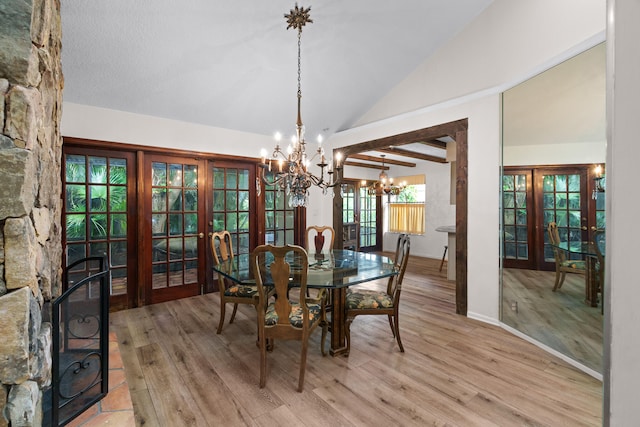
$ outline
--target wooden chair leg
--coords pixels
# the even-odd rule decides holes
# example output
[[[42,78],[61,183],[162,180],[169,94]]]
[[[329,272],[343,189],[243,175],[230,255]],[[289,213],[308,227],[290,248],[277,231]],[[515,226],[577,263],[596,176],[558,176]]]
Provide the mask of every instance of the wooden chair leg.
[[[560,286],[560,276],[564,273],[562,273],[558,270],[556,270],[555,282],[554,284],[553,291],[555,292]]]
[[[350,336],[350,327],[353,320],[353,317],[347,317],[345,321],[345,329],[346,343],[346,347],[345,356],[349,356],[350,350],[350,345],[351,341]]]
[[[303,392],[305,373],[306,367],[306,363],[308,344],[308,335],[302,341],[301,357],[300,366],[299,381],[298,388],[298,392]]]
[[[326,316],[326,308],[323,302],[322,309],[320,323],[320,327],[322,328],[321,343],[321,352],[322,356],[326,356],[325,345],[325,341],[328,329],[328,322]]]
[[[220,317],[218,326],[217,330],[217,334],[220,334],[222,330],[224,322],[225,316],[225,311],[226,303],[223,301],[221,301],[220,308]]]
[[[394,322],[393,315],[388,315],[389,324],[394,338],[396,337]]]
[[[230,322],[228,323],[233,323],[237,311],[238,305],[239,304],[235,303],[234,306],[230,320]]]
[[[443,265],[445,261],[446,255],[448,248],[448,247],[446,244],[444,247],[444,250],[442,258],[439,269],[440,273],[442,271]]]
[[[260,388],[264,388],[266,384],[266,370],[267,368],[266,363],[267,345],[267,341],[264,335],[264,331],[262,331],[260,338],[259,336],[260,342]]]
[[[396,312],[394,316],[394,321],[395,331],[394,335],[396,339],[399,346],[401,352],[405,352],[401,341],[399,327],[398,317],[398,313]]]

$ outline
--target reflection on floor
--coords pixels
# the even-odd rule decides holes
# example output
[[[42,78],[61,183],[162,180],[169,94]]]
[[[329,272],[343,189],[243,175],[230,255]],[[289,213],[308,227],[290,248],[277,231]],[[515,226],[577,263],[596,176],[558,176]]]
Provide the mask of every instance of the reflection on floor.
[[[538,341],[568,356],[595,371],[602,373],[603,337],[603,318],[600,307],[592,307],[585,303],[585,276],[568,274],[562,287],[556,292],[552,291],[556,272],[515,269],[504,269],[502,319],[504,323],[515,328]]]

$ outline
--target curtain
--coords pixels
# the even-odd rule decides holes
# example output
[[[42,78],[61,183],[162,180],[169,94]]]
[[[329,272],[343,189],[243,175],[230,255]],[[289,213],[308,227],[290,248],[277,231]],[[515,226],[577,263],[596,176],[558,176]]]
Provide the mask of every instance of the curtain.
[[[389,203],[389,231],[392,232],[415,234],[419,235],[424,234],[425,226],[425,203]]]

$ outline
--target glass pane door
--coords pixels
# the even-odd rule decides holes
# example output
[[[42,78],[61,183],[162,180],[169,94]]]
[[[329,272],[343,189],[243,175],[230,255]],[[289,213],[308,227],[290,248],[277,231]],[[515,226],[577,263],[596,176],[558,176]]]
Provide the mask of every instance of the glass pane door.
[[[135,260],[135,221],[132,210],[135,205],[135,193],[130,191],[135,175],[133,156],[129,153],[118,153],[95,150],[87,150],[69,147],[65,149],[64,160],[64,206],[65,266],[88,256],[106,256],[110,265],[111,277],[111,305],[116,308],[126,308],[134,305],[136,269],[131,267]]]
[[[380,249],[380,245],[378,241],[378,202],[380,198],[373,195],[369,195],[366,187],[359,187],[359,207],[360,229],[359,233],[360,239],[360,250],[369,251]]]
[[[165,156],[149,156],[144,173],[148,178],[149,187],[146,192],[148,210],[150,217],[147,223],[148,231],[147,236],[151,236],[150,273],[149,287],[151,303],[190,296],[199,294],[204,277],[204,240],[199,215],[201,203],[199,184],[199,173],[201,166],[197,160],[177,158]]]
[[[540,246],[539,259],[541,263],[539,267],[545,269],[554,269],[555,265],[553,249],[550,244],[546,226],[551,222],[556,222],[560,239],[562,241],[577,242],[588,239],[588,202],[585,170],[571,169],[566,170],[544,171],[539,171],[541,206],[542,221],[540,223],[544,244]],[[571,259],[580,259],[582,255],[576,254],[569,254]]]
[[[510,170],[504,169],[502,181],[503,247],[503,262],[505,268],[535,268],[535,263],[533,233],[534,227],[533,216],[532,174],[530,170]]]
[[[295,232],[295,210],[287,202],[287,198],[285,192],[275,187],[262,184],[265,188],[265,236],[264,243],[276,245],[294,244]],[[272,180],[270,173],[267,173],[268,180]]]
[[[348,249],[355,250],[359,250],[359,241],[358,237],[359,225],[357,210],[356,187],[356,183],[345,183],[341,185],[341,193],[343,201],[343,240],[342,247]]]
[[[253,163],[227,161],[209,162],[209,174],[207,196],[207,204],[208,208],[207,217],[210,232],[226,230],[231,234],[234,255],[249,253],[257,246],[257,236],[256,205],[257,195],[255,167]],[[275,224],[283,227],[278,231],[282,231],[287,222],[285,210],[280,210],[281,201],[273,199],[272,218]],[[206,276],[208,293],[217,289],[217,280],[213,281],[213,271],[209,267],[205,270],[211,273]],[[287,232],[273,234],[274,238],[286,238]],[[207,240],[207,251],[211,250]],[[209,254],[208,259],[212,263],[212,258]]]

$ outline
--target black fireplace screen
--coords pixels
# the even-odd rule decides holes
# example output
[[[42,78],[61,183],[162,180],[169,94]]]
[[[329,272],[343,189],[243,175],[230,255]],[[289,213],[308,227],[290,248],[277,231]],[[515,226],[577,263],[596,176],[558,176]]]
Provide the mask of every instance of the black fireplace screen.
[[[76,261],[67,267],[63,275],[63,282],[68,288],[52,305],[53,339],[51,406],[51,418],[53,427],[65,425],[104,397],[108,391],[108,362],[109,294],[110,276],[106,257],[90,257]]]

